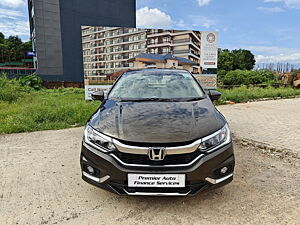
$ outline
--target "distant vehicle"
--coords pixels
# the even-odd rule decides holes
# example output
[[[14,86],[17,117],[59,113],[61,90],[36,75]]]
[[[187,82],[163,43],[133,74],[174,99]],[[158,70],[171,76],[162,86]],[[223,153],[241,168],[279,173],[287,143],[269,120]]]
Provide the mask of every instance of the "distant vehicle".
[[[83,179],[89,183],[121,195],[152,195],[181,196],[192,195],[203,190],[222,186],[232,181],[235,161],[230,131],[224,116],[216,109],[211,100],[220,99],[221,93],[214,91],[205,92],[193,75],[184,70],[160,69],[145,69],[126,72],[120,76],[106,96],[101,92],[92,93],[92,99],[102,101],[100,107],[90,118],[85,128],[80,159]]]

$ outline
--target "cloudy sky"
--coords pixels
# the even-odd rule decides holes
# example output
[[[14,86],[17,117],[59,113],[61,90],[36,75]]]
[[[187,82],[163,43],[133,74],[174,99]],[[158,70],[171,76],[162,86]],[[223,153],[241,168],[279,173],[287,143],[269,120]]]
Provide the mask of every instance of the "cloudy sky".
[[[300,0],[137,0],[137,27],[144,27],[159,28],[188,29],[218,31],[220,36],[220,47],[232,49],[239,48],[245,48],[251,50],[256,56],[257,62],[281,62],[300,63]],[[29,35],[28,20],[26,0],[0,0],[0,31],[7,35],[18,35],[24,40],[29,40]]]

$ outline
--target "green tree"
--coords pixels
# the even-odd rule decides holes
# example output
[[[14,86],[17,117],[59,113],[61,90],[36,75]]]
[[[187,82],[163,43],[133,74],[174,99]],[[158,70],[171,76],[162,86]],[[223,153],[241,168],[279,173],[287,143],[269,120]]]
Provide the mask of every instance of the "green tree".
[[[233,61],[233,68],[231,69],[236,70],[238,69],[243,70],[252,70],[254,67],[256,61],[254,55],[248,50],[240,49],[238,50],[234,50],[230,53],[232,53]]]
[[[30,41],[22,43],[21,48],[20,49],[24,52],[28,51],[32,51],[32,43],[33,42]]]
[[[228,71],[240,69],[238,70],[252,70],[254,67],[255,63],[255,59],[253,54],[248,50],[243,49],[235,50],[229,51],[231,50],[225,49],[219,49],[218,54],[218,69],[224,71]]]
[[[11,50],[19,50],[22,44],[22,40],[17,36],[9,36],[7,39],[8,48]]]
[[[231,71],[233,68],[233,57],[231,53],[228,49],[223,49],[223,50],[219,48],[218,51],[218,70]]]
[[[0,44],[3,44],[5,40],[5,37],[3,33],[1,31],[0,34]]]
[[[30,51],[32,50],[32,46],[31,41],[25,42],[23,43],[21,39],[17,36],[9,36],[7,39],[0,31],[0,61],[5,62],[21,62],[21,61],[24,57],[26,51]]]

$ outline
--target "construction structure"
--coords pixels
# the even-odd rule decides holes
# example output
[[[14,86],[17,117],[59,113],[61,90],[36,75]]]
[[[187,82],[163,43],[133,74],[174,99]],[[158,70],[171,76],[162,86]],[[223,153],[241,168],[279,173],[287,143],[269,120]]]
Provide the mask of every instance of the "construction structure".
[[[110,74],[121,70],[132,69],[137,69],[141,67],[134,65],[134,60],[130,60],[142,53],[145,53],[159,55],[165,55],[170,54],[176,57],[183,58],[194,64],[188,69],[195,74],[201,74],[202,70],[200,66],[200,57],[201,35],[201,31],[183,31],[156,29],[120,28],[122,27],[104,27],[82,26],[82,43],[83,53],[84,75],[87,76],[97,76],[104,79],[106,78],[106,74]]]

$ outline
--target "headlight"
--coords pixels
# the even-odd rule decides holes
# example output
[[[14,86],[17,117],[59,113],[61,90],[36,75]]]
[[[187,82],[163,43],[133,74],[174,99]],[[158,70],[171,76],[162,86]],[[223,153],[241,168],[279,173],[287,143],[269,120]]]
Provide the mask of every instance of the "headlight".
[[[112,142],[112,139],[109,137],[103,134],[102,134],[91,127],[92,126],[87,125],[84,132],[84,141],[88,144],[97,149],[104,152],[110,152],[116,150],[116,148]]]
[[[231,141],[230,138],[230,131],[227,123],[223,128],[213,134],[206,137],[201,140],[201,143],[198,148],[199,149],[202,151],[207,152],[215,147],[216,147],[222,144],[227,144]]]

